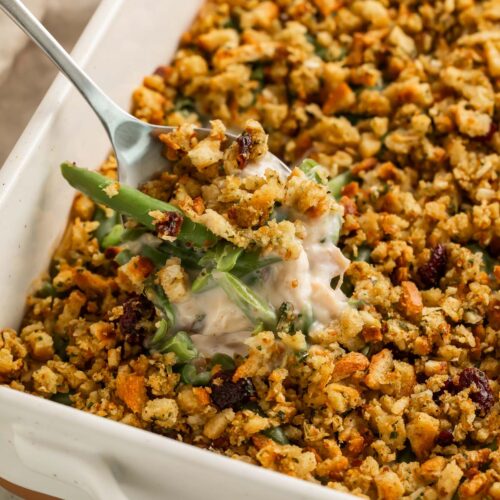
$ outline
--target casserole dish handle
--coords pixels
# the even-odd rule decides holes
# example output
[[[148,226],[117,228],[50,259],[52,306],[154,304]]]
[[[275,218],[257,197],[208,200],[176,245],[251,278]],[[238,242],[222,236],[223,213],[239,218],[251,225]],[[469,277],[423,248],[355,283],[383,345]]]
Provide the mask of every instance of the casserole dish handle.
[[[95,454],[76,443],[71,443],[62,436],[52,432],[42,435],[22,425],[13,424],[14,446],[19,458],[25,466],[34,471],[41,474],[83,490],[92,498],[98,500],[129,500],[118,483],[110,465],[102,456]]]

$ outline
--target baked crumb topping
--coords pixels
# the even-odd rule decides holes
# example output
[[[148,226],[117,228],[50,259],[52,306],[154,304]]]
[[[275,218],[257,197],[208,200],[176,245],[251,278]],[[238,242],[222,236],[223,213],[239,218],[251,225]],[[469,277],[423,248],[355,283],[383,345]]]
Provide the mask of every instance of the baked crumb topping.
[[[277,203],[289,206],[304,217],[313,218],[337,209],[344,216],[338,246],[351,261],[340,286],[350,302],[328,325],[306,332],[291,323],[284,308],[279,331],[260,330],[245,340],[247,355],[203,359],[194,379],[179,371],[176,353],[149,352],[141,341],[157,329],[153,304],[141,295],[155,269],[149,257],[137,257],[118,265],[113,245],[104,248],[97,234],[109,213],[82,194],[75,199],[70,222],[42,285],[28,298],[26,316],[19,331],[0,330],[0,383],[248,462],[363,497],[389,499],[500,498],[499,406],[500,250],[500,114],[500,6],[498,1],[294,0],[209,0],[182,41],[172,63],[158,68],[133,94],[133,113],[141,120],[180,127],[160,137],[175,168],[144,184],[142,192],[175,205],[189,218],[240,248],[255,249],[294,263],[307,232],[301,222],[272,218]],[[328,188],[297,168],[286,184],[270,169],[262,176],[241,176],[249,162],[262,158],[269,149],[294,166],[307,156],[320,166],[311,167]],[[157,281],[172,302],[182,301],[191,283],[178,258],[170,258]],[[167,241],[177,237],[179,218],[153,214]],[[210,136],[200,142],[193,131],[208,116],[213,118]],[[226,146],[223,123],[243,132],[238,141]],[[114,180],[116,164],[112,157],[100,170]],[[118,183],[105,192],[115,198]]]

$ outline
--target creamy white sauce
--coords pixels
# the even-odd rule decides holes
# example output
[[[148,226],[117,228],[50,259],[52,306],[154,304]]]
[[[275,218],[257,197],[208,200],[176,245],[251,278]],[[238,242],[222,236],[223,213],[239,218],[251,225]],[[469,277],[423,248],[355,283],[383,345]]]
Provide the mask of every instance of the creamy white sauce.
[[[179,328],[198,333],[204,336],[219,336],[242,331],[249,332],[253,330],[252,324],[239,307],[229,300],[222,288],[216,287],[201,293],[190,293],[184,301],[175,304],[176,310],[176,322]]]
[[[339,289],[333,290],[330,285],[332,279],[343,274],[349,264],[349,260],[345,258],[333,242],[334,235],[338,230],[338,221],[336,217],[330,216],[305,223],[306,235],[298,259],[280,262],[270,267],[270,274],[260,291],[276,309],[285,301],[293,305],[296,312],[304,312],[310,308],[315,320],[326,325],[346,307],[347,301],[344,295]]]
[[[144,233],[138,238],[134,240],[126,242],[122,246],[122,248],[130,250],[134,254],[140,254],[142,247],[145,245],[155,248],[162,244],[163,241],[150,233]]]
[[[195,333],[191,337],[198,350],[205,355],[210,356],[218,352],[232,355],[236,353],[243,354],[247,351],[243,342],[250,334],[254,327],[238,306],[233,303],[222,289],[217,287],[198,294],[190,293],[184,301],[175,304],[177,329],[190,331]]]
[[[336,289],[332,289],[330,285],[332,279],[338,276],[342,276],[349,264],[349,260],[345,258],[335,244],[334,239],[340,229],[341,217],[333,214],[315,220],[303,219],[306,232],[306,236],[302,243],[302,249],[297,259],[272,264],[262,275],[263,281],[255,290],[277,310],[284,301],[292,304],[296,313],[312,313],[314,320],[312,328],[316,329],[328,324],[347,307],[347,299],[340,289],[341,279]],[[250,336],[254,328],[251,322],[238,307],[232,302],[221,288],[217,287],[198,294],[191,294],[182,302],[176,304],[176,316],[177,328],[193,332],[192,338],[199,351],[209,356],[216,352],[245,354],[246,350],[244,340]],[[275,155],[268,153],[257,161],[249,163],[240,173],[241,177],[257,176],[264,177],[267,170],[271,169],[278,172],[282,180],[286,180],[290,172]]]
[[[328,216],[314,221],[309,220],[304,221],[306,236],[302,243],[302,249],[297,259],[279,262],[270,266],[262,275],[262,283],[254,289],[277,310],[283,302],[290,302],[297,313],[310,311],[314,319],[313,329],[319,328],[330,323],[347,305],[347,300],[339,287],[332,289],[330,285],[332,279],[343,274],[350,263],[332,241],[339,228],[339,219],[335,216]],[[198,294],[189,294],[185,300],[176,304],[176,316],[177,328],[193,332],[192,338],[199,351],[206,355],[211,355],[216,352],[231,354],[238,353],[243,354],[246,350],[243,341],[250,336],[254,326],[239,308],[235,305],[221,288],[217,287]]]
[[[276,156],[268,152],[263,157],[256,161],[250,162],[240,171],[240,176],[244,178],[252,176],[264,177],[267,170],[270,169],[278,172],[281,180],[285,181],[290,173],[290,172]]]
[[[221,353],[233,356],[236,354],[245,355],[247,351],[247,348],[244,342],[250,335],[248,330],[223,334],[222,339],[221,336],[195,334],[190,336],[199,351],[208,357],[212,356],[216,353]]]

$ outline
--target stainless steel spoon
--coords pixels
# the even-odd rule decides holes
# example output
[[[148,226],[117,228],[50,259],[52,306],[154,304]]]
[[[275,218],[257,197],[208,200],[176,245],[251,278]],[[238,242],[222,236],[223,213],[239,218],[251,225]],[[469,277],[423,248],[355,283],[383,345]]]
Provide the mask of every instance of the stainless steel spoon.
[[[23,4],[20,0],[0,0],[0,8],[39,46],[74,85],[88,102],[103,124],[109,137],[118,162],[119,181],[132,186],[137,186],[153,176],[157,172],[165,168],[166,160],[162,153],[162,144],[156,138],[157,134],[172,131],[173,127],[152,125],[139,120],[123,110],[112,101],[90,78],[75,62],[65,50]],[[284,163],[269,152],[260,162],[276,170],[283,176],[287,176],[290,170]],[[206,137],[208,129],[198,128],[196,132],[200,138]],[[225,133],[229,140],[234,141],[237,136],[229,133]]]

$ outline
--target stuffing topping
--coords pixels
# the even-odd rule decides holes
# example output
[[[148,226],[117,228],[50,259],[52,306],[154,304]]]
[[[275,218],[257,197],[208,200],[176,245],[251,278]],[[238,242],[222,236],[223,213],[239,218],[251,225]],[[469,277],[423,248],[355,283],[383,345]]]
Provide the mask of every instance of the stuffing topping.
[[[159,137],[170,167],[140,187],[143,196],[154,198],[154,209],[121,222],[116,205],[121,198],[113,156],[100,167],[108,187],[98,203],[82,195],[76,197],[67,229],[49,267],[28,298],[20,330],[0,329],[0,384],[247,462],[364,498],[399,499],[500,499],[500,378],[500,261],[500,130],[500,12],[497,0],[352,0],[207,0],[170,61],[146,77],[132,95],[132,113],[140,120],[175,127]],[[269,151],[292,167],[289,177],[274,170]],[[197,133],[209,118],[210,132]]]

